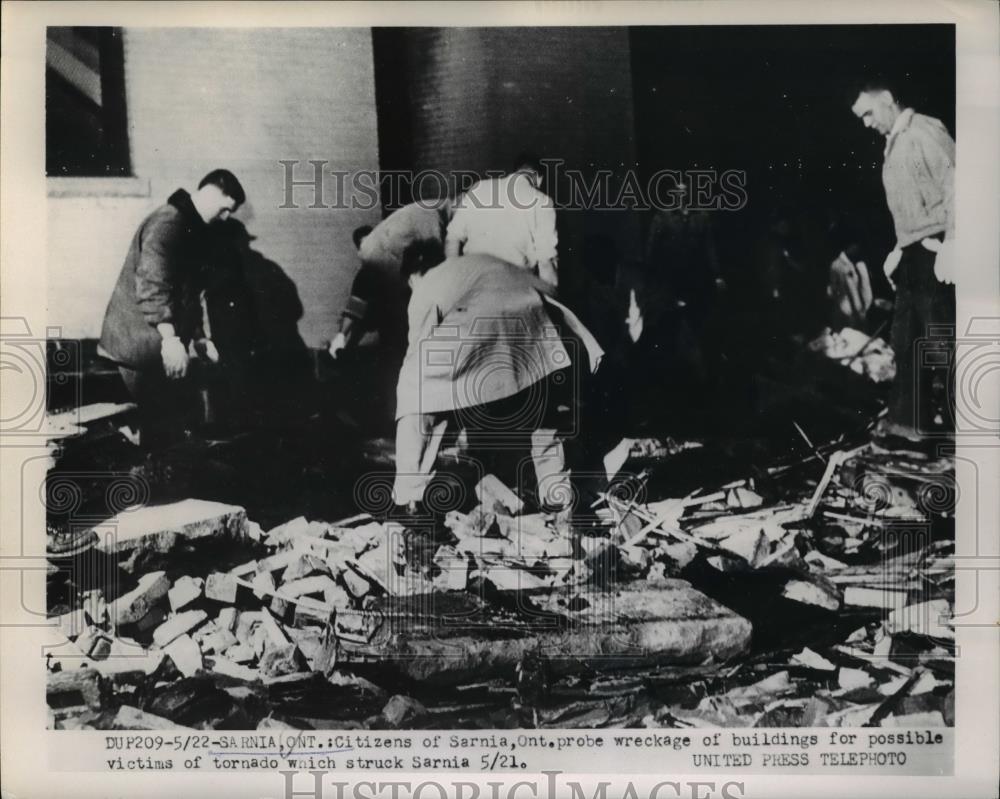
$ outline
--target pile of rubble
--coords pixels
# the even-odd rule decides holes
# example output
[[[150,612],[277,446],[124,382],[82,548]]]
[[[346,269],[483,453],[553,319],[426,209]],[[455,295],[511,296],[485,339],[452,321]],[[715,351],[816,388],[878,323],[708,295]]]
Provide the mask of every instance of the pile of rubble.
[[[63,600],[51,599],[53,643],[48,655],[50,725],[56,728],[151,729],[179,726],[207,729],[292,728],[930,725],[953,724],[953,504],[952,464],[865,448],[829,454],[819,483],[798,485],[778,496],[747,479],[681,498],[646,501],[640,479],[620,480],[588,507],[561,514],[528,514],[520,497],[491,475],[475,487],[476,506],[401,524],[362,514],[333,524],[297,518],[265,533],[238,507],[194,500],[126,511],[105,524],[87,569],[70,568]]]

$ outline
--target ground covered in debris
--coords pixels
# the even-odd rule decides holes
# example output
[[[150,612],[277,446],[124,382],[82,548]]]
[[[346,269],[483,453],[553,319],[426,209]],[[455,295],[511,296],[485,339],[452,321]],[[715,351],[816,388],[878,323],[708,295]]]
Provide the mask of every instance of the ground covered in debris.
[[[617,479],[603,493],[579,497],[571,513],[538,514],[496,476],[485,476],[460,503],[443,501],[419,517],[382,522],[374,511],[335,521],[300,516],[276,525],[238,506],[193,499],[123,511],[54,559],[49,588],[52,644],[47,656],[50,727],[65,729],[241,729],[603,727],[943,726],[953,724],[954,635],[947,623],[953,608],[954,477],[952,461],[915,452],[886,452],[864,441],[815,446],[802,431],[809,447],[801,457],[744,470],[736,456],[724,483],[690,486],[716,452],[697,441],[628,439],[617,449]]]

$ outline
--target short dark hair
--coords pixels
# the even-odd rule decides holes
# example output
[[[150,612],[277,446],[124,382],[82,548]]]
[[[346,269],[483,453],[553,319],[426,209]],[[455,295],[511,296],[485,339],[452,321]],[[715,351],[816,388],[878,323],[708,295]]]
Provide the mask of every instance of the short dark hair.
[[[404,250],[400,272],[404,280],[413,274],[424,274],[429,270],[444,261],[444,251],[441,242],[433,239],[425,239],[412,242]]]
[[[516,171],[524,167],[528,167],[532,169],[540,175],[543,174],[543,170],[541,161],[535,153],[528,151],[523,151],[518,154],[513,163],[513,170]]]
[[[246,199],[245,191],[239,181],[233,173],[225,169],[214,169],[203,177],[198,186],[198,190],[207,185],[213,185],[220,189],[225,195],[236,201],[237,205],[241,205],[245,203]]]
[[[372,232],[373,228],[369,225],[364,225],[356,228],[352,233],[352,240],[355,248],[359,248],[363,239]]]
[[[863,74],[853,83],[853,91],[850,100],[852,101],[861,93],[876,93],[884,90],[890,92],[897,104],[904,106],[905,102],[901,93],[900,82],[896,77],[884,71],[876,71]]]

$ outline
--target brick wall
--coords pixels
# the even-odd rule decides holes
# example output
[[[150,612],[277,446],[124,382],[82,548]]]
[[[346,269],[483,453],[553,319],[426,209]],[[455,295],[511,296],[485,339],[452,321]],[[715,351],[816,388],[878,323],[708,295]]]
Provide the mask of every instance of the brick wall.
[[[568,167],[588,171],[603,167],[616,170],[616,181],[635,161],[633,110],[628,34],[625,28],[578,28],[401,29],[376,31],[377,83],[381,107],[389,106],[390,114],[379,121],[383,167],[444,170],[510,169],[510,162],[521,149],[532,149],[541,156],[564,158]],[[638,224],[633,213],[566,210],[560,211],[561,257],[566,268],[576,260],[585,235],[603,233],[611,236],[624,254],[635,254],[638,243]]]
[[[125,34],[126,84],[132,158],[135,176],[149,180],[150,197],[97,197],[49,198],[48,216],[49,324],[62,327],[64,336],[89,337],[98,335],[104,308],[134,229],[143,216],[180,186],[191,189],[208,170],[221,165],[235,171],[248,192],[248,203],[238,215],[257,238],[253,247],[281,266],[296,284],[305,312],[298,328],[309,345],[332,335],[357,264],[349,233],[357,226],[380,219],[380,210],[309,209],[310,191],[296,190],[299,209],[279,209],[284,201],[284,171],[278,159],[326,159],[329,169],[377,169],[378,161],[371,40],[369,29],[126,29]],[[312,176],[307,163],[296,177]],[[334,196],[330,184],[326,200]]]

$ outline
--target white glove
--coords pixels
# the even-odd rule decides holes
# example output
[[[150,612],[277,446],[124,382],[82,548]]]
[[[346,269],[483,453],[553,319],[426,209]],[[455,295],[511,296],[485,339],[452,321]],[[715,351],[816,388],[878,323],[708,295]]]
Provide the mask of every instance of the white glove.
[[[211,339],[205,338],[191,341],[188,348],[188,353],[189,359],[206,359],[212,363],[218,363],[220,358],[219,352]]]
[[[211,339],[205,339],[204,344],[204,353],[206,358],[212,363],[218,363],[220,359],[220,356],[215,344]]]
[[[902,250],[897,247],[888,254],[883,265],[883,270],[886,277],[894,288],[896,286],[892,276],[898,267],[902,256]]]
[[[186,374],[188,366],[188,354],[181,339],[176,336],[163,338],[161,345],[161,355],[167,377],[173,379],[183,378]]]
[[[644,322],[642,314],[638,306],[634,289],[630,291],[630,302],[628,315],[625,321],[629,336],[634,343],[638,341],[642,334],[644,327]]]
[[[934,238],[929,237],[921,240],[921,245],[926,249],[936,254],[934,266],[935,275],[940,282],[952,285],[955,281],[955,269],[954,246],[951,240],[940,241]]]
[[[338,333],[329,346],[328,351],[331,357],[335,359],[338,357],[339,352],[345,348],[346,344],[346,336],[342,333]]]

